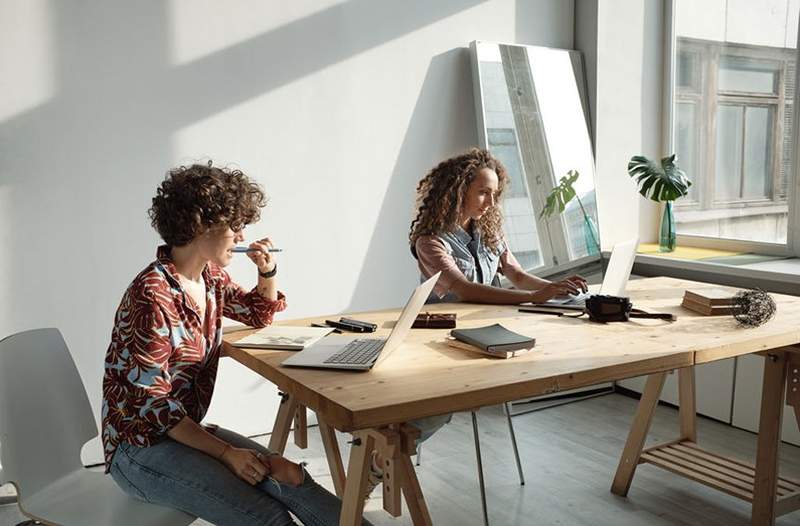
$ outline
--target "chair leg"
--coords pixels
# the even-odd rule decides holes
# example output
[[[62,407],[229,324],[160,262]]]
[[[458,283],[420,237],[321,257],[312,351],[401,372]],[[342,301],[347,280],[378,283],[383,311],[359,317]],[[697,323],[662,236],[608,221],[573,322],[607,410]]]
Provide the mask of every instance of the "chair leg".
[[[421,460],[422,447],[422,443],[419,443],[416,447],[417,451],[416,456],[416,466],[420,466]]]
[[[476,411],[471,412],[477,463],[479,480],[484,524],[485,526],[489,526],[487,504],[485,490],[484,478],[482,466],[482,458],[480,448]]]
[[[514,453],[517,466],[520,483],[521,486],[525,484],[521,462],[518,450],[517,442],[515,437],[515,433],[510,413],[509,403],[507,402],[503,404],[503,405],[507,420],[511,438]]]

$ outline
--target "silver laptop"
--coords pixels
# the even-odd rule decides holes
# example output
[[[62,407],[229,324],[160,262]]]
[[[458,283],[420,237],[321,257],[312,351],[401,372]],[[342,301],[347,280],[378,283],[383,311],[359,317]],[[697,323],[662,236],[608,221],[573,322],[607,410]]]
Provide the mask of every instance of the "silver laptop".
[[[638,246],[638,237],[614,245],[608,266],[606,270],[599,294],[617,296],[624,296]],[[563,298],[555,298],[547,301],[546,304],[561,305],[583,305],[591,293],[581,293]]]
[[[389,336],[385,339],[348,336],[329,336],[293,355],[281,363],[285,366],[362,370],[369,370],[384,360],[403,342],[422,307],[441,274],[437,273],[417,287],[406,304]]]

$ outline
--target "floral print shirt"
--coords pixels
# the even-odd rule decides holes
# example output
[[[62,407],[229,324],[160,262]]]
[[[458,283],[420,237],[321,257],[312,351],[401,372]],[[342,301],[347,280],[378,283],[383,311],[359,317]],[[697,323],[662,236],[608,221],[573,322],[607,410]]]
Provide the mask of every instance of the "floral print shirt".
[[[222,339],[222,316],[227,317],[254,327],[262,327],[271,323],[275,312],[285,310],[285,298],[280,292],[276,301],[267,300],[254,289],[248,292],[233,282],[225,271],[217,265],[208,263],[202,274],[206,288],[206,315],[205,332],[194,300],[183,291],[167,245],[158,248],[157,259],[136,277],[126,291],[117,311],[110,344],[106,354],[103,384],[102,433],[106,470],[110,467],[111,461],[118,445],[124,441],[140,447],[147,447],[163,438],[169,429],[187,416],[198,423],[204,418],[212,397],[217,371]]]

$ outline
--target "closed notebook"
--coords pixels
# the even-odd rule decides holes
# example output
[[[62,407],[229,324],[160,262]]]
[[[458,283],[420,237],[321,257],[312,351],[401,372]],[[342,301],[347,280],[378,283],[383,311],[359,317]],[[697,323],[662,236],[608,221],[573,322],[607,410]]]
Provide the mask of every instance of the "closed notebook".
[[[486,351],[473,345],[460,341],[452,337],[448,337],[445,342],[451,347],[476,353],[485,356],[489,356],[493,358],[507,359],[519,356],[533,350],[533,347],[508,351]]]
[[[693,301],[686,297],[682,300],[682,307],[706,316],[729,315],[734,313],[735,309],[732,305],[723,305],[719,306],[709,305]]]
[[[712,306],[728,306],[733,304],[733,301],[736,291],[717,288],[713,288],[709,289],[704,289],[686,290],[684,296],[685,299],[692,302]]]
[[[238,347],[271,349],[286,350],[301,350],[315,343],[331,332],[334,328],[301,327],[295,326],[268,326],[257,331],[231,344]]]
[[[450,335],[459,340],[472,345],[489,352],[503,352],[512,351],[520,349],[529,349],[535,345],[535,339],[509,330],[499,324],[495,324],[490,326],[470,329],[458,329],[451,331]]]

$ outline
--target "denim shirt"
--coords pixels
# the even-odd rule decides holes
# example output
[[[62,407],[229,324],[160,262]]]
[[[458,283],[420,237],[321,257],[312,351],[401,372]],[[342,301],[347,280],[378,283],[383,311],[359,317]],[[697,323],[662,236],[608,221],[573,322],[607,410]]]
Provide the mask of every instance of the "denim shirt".
[[[438,234],[436,237],[440,239],[462,273],[470,282],[499,287],[500,283],[498,272],[501,254],[507,249],[504,243],[498,252],[493,251],[481,242],[481,236],[479,231],[473,230],[472,235],[458,225],[455,230]],[[432,292],[426,303],[455,302],[460,301],[453,292],[449,292],[441,298]],[[421,283],[426,278],[421,275]]]

